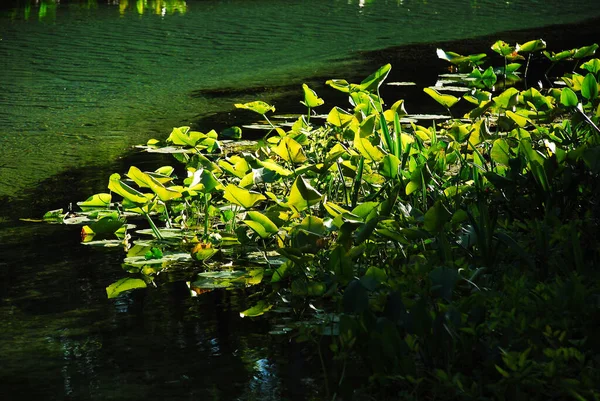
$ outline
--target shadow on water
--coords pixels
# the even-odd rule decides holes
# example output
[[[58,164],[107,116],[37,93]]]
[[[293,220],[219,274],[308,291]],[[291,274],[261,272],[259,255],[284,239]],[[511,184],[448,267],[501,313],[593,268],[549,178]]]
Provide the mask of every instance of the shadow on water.
[[[268,319],[241,319],[238,313],[250,304],[247,291],[215,291],[192,298],[185,284],[185,273],[160,275],[158,287],[131,291],[112,301],[106,298],[105,287],[122,277],[122,250],[85,247],[79,244],[78,227],[19,222],[18,217],[38,217],[49,209],[63,207],[98,192],[105,191],[108,177],[113,171],[124,172],[131,165],[149,169],[171,163],[170,157],[152,156],[133,151],[113,162],[92,168],[77,168],[50,178],[16,198],[3,198],[0,210],[0,358],[0,400],[140,400],[267,400],[320,398],[320,369],[309,349],[281,337],[268,335]],[[380,65],[390,62],[394,65],[389,81],[414,81],[418,86],[401,88],[384,87],[382,95],[390,101],[405,97],[410,112],[430,111],[435,106],[418,88],[434,84],[438,73],[446,65],[435,57],[435,47],[466,54],[486,49],[499,38],[510,42],[544,38],[552,50],[591,44],[599,38],[600,20],[594,19],[575,26],[560,26],[501,34],[466,41],[402,47],[361,54],[363,61],[351,71],[340,71],[339,76],[356,82]],[[273,87],[261,86],[244,89],[227,88],[192,92],[191,96],[237,100],[238,96],[255,96],[275,103],[279,112],[292,113],[305,111],[299,103],[301,93],[299,84]],[[204,117],[193,124],[201,131],[255,121],[254,115],[233,110]],[[327,77],[317,76],[306,80],[326,101],[327,105],[346,104],[345,96],[324,87]]]

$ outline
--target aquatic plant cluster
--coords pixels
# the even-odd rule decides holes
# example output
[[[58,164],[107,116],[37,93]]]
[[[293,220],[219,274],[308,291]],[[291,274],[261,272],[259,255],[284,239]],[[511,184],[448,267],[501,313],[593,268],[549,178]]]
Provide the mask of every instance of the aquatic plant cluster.
[[[454,72],[442,75],[438,86],[423,89],[450,114],[427,126],[407,113],[403,99],[388,107],[378,93],[392,66],[385,65],[358,84],[334,78],[326,84],[347,94],[351,107],[334,107],[324,116],[313,112],[325,103],[307,84],[302,86],[307,112],[289,124],[279,123],[273,106],[260,101],[234,105],[260,114],[269,132],[255,145],[242,145],[240,128],[202,133],[183,126],[174,129],[165,141],[152,139],[142,148],[149,152],[171,153],[178,164],[144,172],[133,165],[125,175],[111,174],[107,193],[99,193],[78,204],[82,212],[50,211],[44,220],[81,224],[83,244],[126,247],[123,267],[127,275],[106,289],[108,298],[159,282],[161,274],[176,271],[187,275],[192,297],[217,289],[244,288],[253,306],[240,315],[272,319],[274,334],[314,343],[323,369],[324,391],[329,399],[357,397],[383,399],[598,399],[600,345],[597,321],[600,317],[599,245],[595,236],[599,231],[600,117],[600,60],[593,57],[598,44],[556,53],[547,52],[543,39],[513,46],[499,40],[490,48],[496,53],[489,66],[487,54],[462,55],[438,49],[438,56],[449,62]],[[530,86],[527,77],[530,59],[547,60],[546,82]],[[569,71],[559,80],[547,78],[558,63]],[[466,111],[462,118],[454,118],[460,101]]]

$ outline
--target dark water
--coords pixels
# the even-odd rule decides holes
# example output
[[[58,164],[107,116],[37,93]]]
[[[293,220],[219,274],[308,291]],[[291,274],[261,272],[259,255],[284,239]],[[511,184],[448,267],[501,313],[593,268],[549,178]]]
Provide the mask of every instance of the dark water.
[[[394,65],[391,80],[417,81],[421,85],[431,85],[444,64],[436,61],[433,42],[474,37],[510,29],[573,21],[600,14],[595,1],[563,2],[512,1],[293,1],[225,1],[67,2],[54,6],[17,1],[0,12],[0,305],[0,399],[5,400],[300,400],[323,397],[319,363],[309,349],[282,337],[268,335],[271,318],[241,319],[238,312],[251,305],[248,291],[217,291],[192,298],[185,284],[192,271],[159,275],[157,287],[133,291],[113,300],[106,299],[105,287],[123,276],[121,250],[80,246],[78,227],[19,222],[16,217],[33,217],[104,190],[111,171],[125,172],[130,164],[149,169],[171,162],[126,151],[132,145],[169,132],[172,126],[190,124],[208,130],[211,122],[227,120],[232,103],[253,100],[258,96],[274,101],[282,113],[298,106],[300,82],[318,83],[331,76],[356,79],[389,61]],[[554,50],[591,43],[599,38],[598,21],[501,35],[505,41],[522,41],[543,36]],[[465,53],[484,51],[496,39],[495,35],[445,44],[444,48]],[[406,88],[397,96],[405,97],[410,112],[422,106],[416,98],[422,90]]]

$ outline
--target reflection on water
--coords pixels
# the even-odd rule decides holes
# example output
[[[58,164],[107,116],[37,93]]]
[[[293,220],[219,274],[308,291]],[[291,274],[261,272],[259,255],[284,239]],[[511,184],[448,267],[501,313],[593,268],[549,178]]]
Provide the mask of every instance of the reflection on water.
[[[57,0],[26,0],[23,2],[18,2],[9,14],[13,20],[21,17],[25,20],[29,20],[32,16],[36,16],[40,21],[51,22],[56,20],[58,6],[62,3],[67,3],[72,7],[78,7],[84,10],[90,10],[98,7],[98,0],[63,1]],[[187,7],[186,0],[108,0],[101,3],[118,6],[119,12],[122,15],[128,12],[134,12],[140,15],[146,13],[150,13],[163,16],[178,13],[185,14]]]
[[[307,400],[318,386],[306,377],[317,376],[296,345],[288,346],[285,338],[269,336],[266,321],[239,318],[239,311],[247,307],[245,291],[218,291],[191,298],[185,284],[165,276],[158,288],[129,292],[113,300],[107,299],[103,288],[121,274],[120,253],[78,246],[76,229],[46,225],[25,225],[13,228],[0,227],[0,255],[14,263],[7,267],[0,262],[0,380],[0,399],[14,401],[38,399],[43,400],[171,400],[180,399],[209,400]]]

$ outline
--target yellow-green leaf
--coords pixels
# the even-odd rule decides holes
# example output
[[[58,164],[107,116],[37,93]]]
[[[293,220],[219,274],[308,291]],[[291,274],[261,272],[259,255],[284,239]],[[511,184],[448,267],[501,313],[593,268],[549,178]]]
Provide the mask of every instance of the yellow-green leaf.
[[[225,188],[224,193],[224,197],[229,201],[244,208],[248,209],[252,207],[261,201],[267,198],[263,195],[254,191],[250,191],[236,186],[232,184],[228,184]]]

